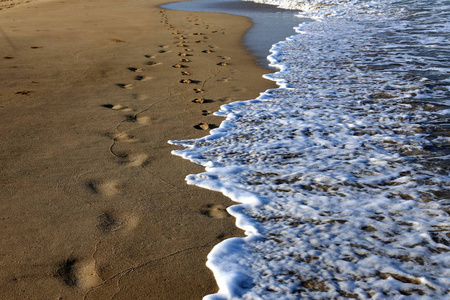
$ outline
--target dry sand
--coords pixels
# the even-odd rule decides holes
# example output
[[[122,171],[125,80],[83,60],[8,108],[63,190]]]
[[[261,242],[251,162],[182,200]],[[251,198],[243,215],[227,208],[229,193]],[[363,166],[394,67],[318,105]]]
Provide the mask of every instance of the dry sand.
[[[51,1],[45,0],[25,3],[0,11],[0,63],[1,155],[0,233],[1,239],[0,294],[2,299],[195,299],[217,290],[212,274],[205,266],[206,257],[213,246],[225,238],[242,234],[224,210],[232,202],[220,194],[186,185],[184,178],[188,174],[201,172],[202,168],[169,153],[175,148],[167,144],[167,140],[199,137],[208,133],[197,124],[219,125],[221,119],[210,114],[222,104],[235,100],[253,98],[274,84],[260,77],[268,71],[257,67],[240,42],[243,34],[252,24],[245,18],[219,14],[164,11],[156,7],[165,0],[105,0]],[[0,7],[5,7],[14,1],[1,1]],[[203,98],[204,103],[193,103],[196,98]]]

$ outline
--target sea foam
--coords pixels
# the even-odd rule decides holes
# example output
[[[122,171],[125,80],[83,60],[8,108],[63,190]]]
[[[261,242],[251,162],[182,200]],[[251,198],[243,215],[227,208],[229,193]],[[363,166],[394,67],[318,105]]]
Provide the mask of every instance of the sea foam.
[[[450,274],[450,239],[448,155],[449,75],[449,2],[409,0],[348,1],[328,0],[306,1],[260,0],[265,3],[303,10],[302,15],[316,20],[300,24],[295,35],[273,46],[269,61],[281,71],[264,76],[278,83],[279,88],[266,91],[257,99],[223,105],[217,114],[226,118],[219,128],[212,130],[210,135],[196,140],[170,142],[187,148],[173,153],[206,167],[206,172],[187,176],[187,183],[221,192],[240,204],[228,208],[228,212],[236,217],[237,226],[245,230],[247,237],[229,239],[217,245],[208,256],[207,266],[213,271],[220,291],[204,299],[342,299],[347,298],[370,299],[442,299],[449,294]]]

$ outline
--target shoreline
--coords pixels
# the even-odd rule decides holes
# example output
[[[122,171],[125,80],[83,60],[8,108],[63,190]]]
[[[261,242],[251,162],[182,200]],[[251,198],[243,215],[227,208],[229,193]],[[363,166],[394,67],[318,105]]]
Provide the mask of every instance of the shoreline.
[[[37,298],[100,299],[114,296],[118,299],[136,299],[140,297],[160,299],[196,299],[217,291],[215,280],[205,265],[207,255],[215,244],[229,237],[243,235],[223,209],[232,204],[231,200],[218,193],[187,185],[184,180],[185,175],[201,172],[203,168],[170,154],[174,148],[167,141],[202,137],[206,132],[192,127],[204,122],[216,127],[223,119],[211,115],[221,104],[255,98],[259,93],[273,87],[275,83],[261,78],[268,70],[260,68],[240,43],[242,36],[251,25],[248,19],[224,14],[170,11],[161,10],[158,6],[167,1],[135,1],[126,3],[102,0],[94,3],[83,1],[75,3],[34,2],[1,11],[0,27],[10,42],[0,45],[0,74],[4,87],[0,93],[2,113],[3,167],[0,176],[2,184],[2,242],[3,266],[0,272],[1,293],[9,299]],[[206,98],[203,104],[191,102],[198,98]],[[175,68],[175,64],[181,64],[187,68]],[[203,89],[197,94],[193,89]]]

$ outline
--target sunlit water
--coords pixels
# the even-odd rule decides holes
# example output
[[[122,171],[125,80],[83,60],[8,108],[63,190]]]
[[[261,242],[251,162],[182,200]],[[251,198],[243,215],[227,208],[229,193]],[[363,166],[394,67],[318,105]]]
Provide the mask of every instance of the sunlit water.
[[[187,148],[173,153],[207,167],[205,173],[187,176],[188,183],[223,193],[240,204],[227,209],[236,218],[238,226],[246,231],[247,238],[232,238],[217,245],[208,257],[208,267],[212,269],[220,288],[218,294],[210,295],[206,299],[417,299],[444,299],[449,296],[450,276],[450,237],[448,156],[449,50],[450,1],[386,0],[371,1],[307,0],[301,1],[261,0],[266,3],[303,10],[302,16],[315,19],[296,28],[299,34],[273,46],[270,62],[281,70],[266,77],[278,82],[280,88],[267,91],[258,99],[224,105],[217,114],[227,118],[218,129],[212,130],[209,136],[195,140],[170,142]]]

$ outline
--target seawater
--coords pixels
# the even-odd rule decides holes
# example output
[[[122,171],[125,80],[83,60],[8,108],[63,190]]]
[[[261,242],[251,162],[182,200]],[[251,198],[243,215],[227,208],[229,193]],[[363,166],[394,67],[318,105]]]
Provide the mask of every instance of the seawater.
[[[301,10],[301,16],[313,19],[296,27],[297,34],[274,45],[268,58],[280,71],[265,76],[277,82],[280,88],[265,91],[259,98],[225,105],[216,114],[227,118],[220,126],[202,139],[170,142],[186,148],[172,153],[206,167],[206,172],[187,176],[187,183],[221,192],[239,204],[229,207],[228,212],[237,218],[237,226],[245,230],[246,238],[232,238],[219,243],[208,256],[207,266],[213,271],[219,287],[219,292],[204,299],[444,299],[448,297],[450,284],[449,151],[448,117],[450,113],[449,61],[450,43],[449,37],[450,2],[442,0],[292,0],[260,0],[286,8]]]

